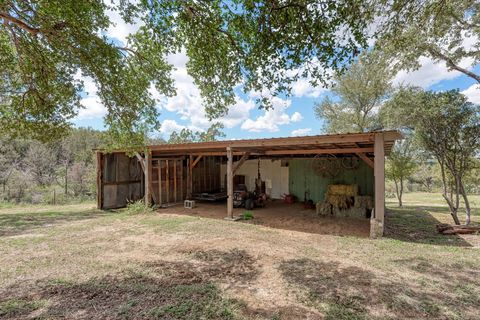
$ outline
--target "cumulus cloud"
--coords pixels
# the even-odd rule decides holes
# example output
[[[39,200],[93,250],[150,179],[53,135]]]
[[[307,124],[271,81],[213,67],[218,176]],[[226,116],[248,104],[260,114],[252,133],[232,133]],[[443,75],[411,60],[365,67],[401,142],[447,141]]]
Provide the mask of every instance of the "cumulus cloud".
[[[473,84],[468,88],[462,91],[461,93],[465,95],[468,99],[471,102],[475,104],[480,104],[480,85],[476,84]]]
[[[278,97],[271,98],[272,104],[272,108],[264,112],[264,114],[258,117],[254,120],[248,119],[241,125],[241,129],[253,132],[260,132],[265,131],[274,132],[279,131],[279,126],[282,125],[289,124],[293,119],[285,112],[291,104],[291,100],[285,100]],[[295,118],[298,119],[298,115],[295,115]]]
[[[82,81],[84,85],[84,95],[80,102],[83,108],[78,110],[78,114],[76,118],[78,120],[91,119],[103,117],[107,111],[103,104],[101,103],[100,99],[97,94],[98,90],[93,79],[94,78],[83,76],[79,70],[74,77],[76,81]]]
[[[404,70],[400,71],[396,76],[392,82],[396,85],[402,84],[409,85],[418,86],[423,88],[427,88],[441,81],[453,79],[463,74],[457,71],[450,71],[444,62],[435,62],[431,59],[426,57],[421,57],[419,61],[422,66],[417,70],[408,72]],[[464,59],[458,64],[464,68],[471,68],[474,59],[467,58],[469,59]]]
[[[294,112],[291,117],[292,118],[290,118],[292,122],[301,122],[299,121],[303,120],[303,116],[298,112]]]
[[[160,132],[165,135],[170,135],[172,132],[177,131],[177,132],[180,131],[186,127],[184,126],[179,124],[174,120],[169,119],[162,121],[161,125]]]
[[[313,130],[310,128],[302,128],[294,130],[291,132],[291,136],[300,136],[307,135]]]
[[[136,33],[143,24],[142,20],[136,19],[134,24],[127,24],[118,13],[117,11],[107,10],[106,13],[112,23],[106,31],[108,37],[113,38],[125,44],[127,43],[127,37],[131,34]],[[114,2],[115,5],[118,5],[118,2]]]

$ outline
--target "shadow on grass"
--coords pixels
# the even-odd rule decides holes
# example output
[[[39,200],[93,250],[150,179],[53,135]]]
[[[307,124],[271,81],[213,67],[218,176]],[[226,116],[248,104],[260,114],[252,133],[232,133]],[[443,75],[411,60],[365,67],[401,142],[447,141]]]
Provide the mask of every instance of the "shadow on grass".
[[[242,250],[235,249],[230,251],[204,251],[189,254],[196,261],[157,261],[145,263],[113,275],[93,278],[88,281],[79,283],[70,281],[58,280],[38,281],[30,285],[20,283],[0,291],[0,319],[22,319],[28,317],[51,319],[202,319],[230,319],[243,318],[248,311],[244,303],[224,297],[216,282],[247,283],[254,278],[258,271],[254,265],[255,259]]]
[[[395,209],[391,208],[387,209],[385,227],[385,237],[408,242],[430,244],[447,246],[470,247],[473,246],[463,238],[457,235],[443,235],[438,233],[436,229],[436,224],[442,223],[423,207],[404,207]]]
[[[475,319],[480,309],[480,297],[478,293],[479,280],[477,270],[466,279],[446,277],[450,272],[454,273],[460,270],[445,270],[440,273],[429,276],[428,272],[424,273],[428,280],[427,284],[420,285],[413,280],[409,283],[397,279],[376,276],[373,272],[354,266],[343,267],[339,262],[324,262],[307,259],[295,259],[282,262],[279,269],[284,279],[290,284],[302,290],[303,302],[316,308],[323,313],[326,319],[454,319]],[[442,284],[438,285],[439,280]]]
[[[71,211],[53,211],[41,212],[2,213],[0,213],[0,236],[10,236],[25,233],[34,229],[41,227],[75,221],[95,218],[101,216],[111,215],[113,212],[93,210]]]

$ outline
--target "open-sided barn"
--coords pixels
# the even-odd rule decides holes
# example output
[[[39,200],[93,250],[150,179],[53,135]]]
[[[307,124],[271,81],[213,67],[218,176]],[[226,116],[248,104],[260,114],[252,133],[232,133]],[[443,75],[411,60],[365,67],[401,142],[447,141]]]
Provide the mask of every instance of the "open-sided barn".
[[[402,138],[398,131],[377,131],[371,132],[280,138],[224,141],[178,144],[164,144],[148,146],[143,152],[128,153],[124,150],[116,150],[111,152],[97,151],[97,168],[98,208],[105,209],[125,207],[128,202],[144,198],[147,203],[165,207],[191,199],[204,200],[227,200],[226,217],[234,220],[233,210],[236,191],[240,186],[244,190],[256,191],[272,199],[288,198],[315,204],[319,213],[354,215],[354,211],[370,218],[370,236],[375,237],[382,235],[384,226],[385,160],[396,140]]]

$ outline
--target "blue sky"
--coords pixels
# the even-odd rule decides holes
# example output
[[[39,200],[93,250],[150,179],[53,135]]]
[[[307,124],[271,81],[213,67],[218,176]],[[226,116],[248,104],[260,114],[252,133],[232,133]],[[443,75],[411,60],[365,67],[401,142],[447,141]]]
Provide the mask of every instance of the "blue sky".
[[[270,110],[260,110],[256,107],[254,102],[259,93],[238,94],[236,104],[230,108],[228,115],[217,120],[225,125],[226,139],[274,137],[283,137],[297,135],[311,135],[321,133],[322,121],[315,117],[313,109],[315,103],[320,101],[330,92],[323,88],[313,87],[309,84],[308,79],[303,79],[293,84],[292,96],[288,98],[272,98],[274,108]],[[173,130],[180,130],[185,127],[198,132],[207,129],[210,125],[201,104],[201,97],[192,79],[187,73],[185,66],[187,58],[182,52],[167,58],[176,67],[172,75],[176,82],[177,96],[167,99],[162,97],[152,88],[151,92],[159,101],[157,106],[161,114],[159,119],[163,125],[156,135],[167,139]],[[422,87],[429,90],[440,91],[452,89],[460,89],[472,102],[480,104],[480,88],[474,80],[458,72],[449,71],[443,63],[436,63],[426,58],[420,58],[421,68],[413,72],[401,71],[393,80],[393,85],[408,84]],[[75,126],[91,127],[97,129],[104,129],[103,116],[106,112],[96,95],[96,88],[92,79],[81,77],[84,82],[86,92],[82,100],[84,107],[74,121]],[[109,12],[110,19],[116,24],[107,30],[107,35],[116,41],[125,43],[128,34],[137,31],[138,25],[126,25],[116,13]],[[480,65],[475,66],[467,59],[461,62],[461,66],[480,72]]]

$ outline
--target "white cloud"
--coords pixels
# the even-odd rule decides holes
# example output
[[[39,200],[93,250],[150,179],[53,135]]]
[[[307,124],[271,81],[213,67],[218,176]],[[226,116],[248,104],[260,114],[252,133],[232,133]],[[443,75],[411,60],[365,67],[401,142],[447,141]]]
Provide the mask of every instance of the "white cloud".
[[[419,60],[421,67],[417,70],[409,72],[402,70],[396,76],[393,81],[394,86],[400,84],[418,86],[423,88],[427,88],[441,81],[453,79],[463,74],[461,72],[448,70],[444,62],[439,62],[435,63],[432,59],[425,57],[421,57]],[[469,59],[464,59],[458,64],[464,68],[471,68],[474,59],[467,58]]]
[[[286,112],[291,103],[291,100],[284,100],[277,97],[271,98],[272,106],[270,109],[265,111],[264,114],[258,117],[254,120],[248,119],[242,124],[241,129],[253,132],[258,132],[265,131],[274,132],[279,131],[279,126],[287,124],[291,122],[291,118]]]
[[[165,135],[169,135],[174,131],[180,131],[186,127],[177,123],[175,120],[168,119],[163,121],[162,121],[161,125],[160,132]]]
[[[312,130],[311,128],[300,128],[302,129],[297,129],[292,131],[291,134],[291,136],[301,136],[309,134]]]
[[[298,112],[294,112],[296,113],[292,114],[291,118],[290,118],[292,122],[300,122],[303,118],[303,116]]]
[[[100,118],[104,116],[107,111],[105,107],[101,102],[97,94],[98,90],[94,81],[91,77],[82,76],[81,72],[79,70],[74,77],[74,79],[79,81],[83,81],[85,94],[82,98],[80,102],[84,108],[78,110],[78,114],[76,117],[77,120],[89,119]]]
[[[221,124],[222,122],[226,128],[232,128],[238,125],[244,121],[248,119],[250,111],[255,108],[255,103],[250,99],[246,101],[238,97],[237,96],[235,105],[231,106],[228,111],[227,115],[223,116],[220,120]]]
[[[108,37],[114,38],[120,41],[125,45],[127,42],[127,37],[131,34],[137,32],[139,28],[144,24],[140,19],[136,19],[134,24],[129,24],[125,23],[121,16],[119,15],[118,11],[111,10],[107,10],[106,13],[112,23],[106,31]],[[113,4],[118,5],[118,3],[116,2]]]
[[[468,100],[473,103],[476,104],[480,104],[480,85],[476,84],[473,84],[468,88],[460,92],[466,96],[467,96]]]
[[[293,96],[298,97],[304,97],[302,96],[317,98],[323,93],[327,90],[323,87],[316,87],[312,86],[312,85],[308,79],[303,78],[298,80],[292,85],[292,92]]]

